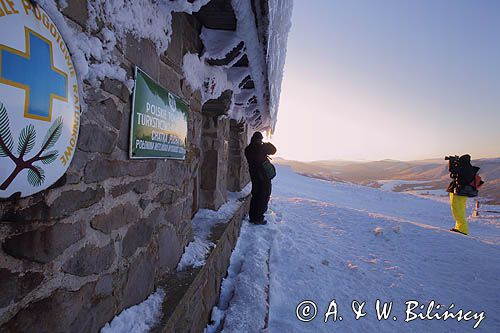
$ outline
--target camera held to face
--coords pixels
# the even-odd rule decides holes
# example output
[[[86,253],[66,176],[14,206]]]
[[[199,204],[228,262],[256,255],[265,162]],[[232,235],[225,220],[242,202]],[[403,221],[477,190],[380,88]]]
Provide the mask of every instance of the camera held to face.
[[[445,156],[445,160],[448,160],[449,162],[448,167],[450,174],[450,178],[456,179],[458,178],[459,162],[459,156],[455,155],[453,156]]]

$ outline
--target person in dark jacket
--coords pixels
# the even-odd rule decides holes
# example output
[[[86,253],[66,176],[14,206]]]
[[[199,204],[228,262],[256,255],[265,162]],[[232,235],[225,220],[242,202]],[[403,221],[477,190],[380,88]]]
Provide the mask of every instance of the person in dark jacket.
[[[477,196],[477,190],[475,182],[476,177],[479,167],[473,166],[471,164],[471,156],[467,154],[459,157],[457,162],[450,160],[450,171],[453,179],[446,191],[450,193],[450,202],[452,213],[456,222],[455,227],[449,230],[467,235],[468,233],[468,225],[466,219],[466,205],[467,197]]]
[[[268,155],[272,155],[276,153],[277,149],[272,143],[263,143],[263,135],[259,132],[255,132],[252,137],[250,143],[245,150],[245,155],[248,163],[252,186],[252,194],[249,213],[250,222],[256,224],[264,224],[268,223],[264,219],[264,214],[267,210],[272,188],[271,181],[267,176],[263,167],[263,163],[268,159]]]

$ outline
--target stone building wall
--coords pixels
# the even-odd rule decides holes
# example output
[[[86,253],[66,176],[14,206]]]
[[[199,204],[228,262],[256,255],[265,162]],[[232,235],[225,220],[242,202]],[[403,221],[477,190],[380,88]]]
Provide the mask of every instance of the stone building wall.
[[[235,120],[231,120],[230,123],[229,146],[228,157],[228,164],[227,187],[229,191],[235,192],[240,191],[249,183],[250,179],[248,168],[244,154],[244,150],[248,143],[248,127],[243,123],[239,123]]]
[[[202,140],[204,119],[200,93],[192,91],[182,76],[182,58],[187,52],[198,53],[204,48],[199,38],[201,25],[193,16],[180,13],[173,15],[173,35],[167,52],[159,57],[152,42],[129,37],[123,49],[116,47],[115,54],[131,78],[136,64],[163,86],[189,103],[187,157],[185,161],[167,160],[128,160],[128,150],[131,107],[131,95],[127,88],[118,81],[105,79],[99,88],[84,84],[86,111],[82,114],[78,147],[70,167],[65,175],[48,190],[23,199],[0,202],[0,332],[95,332],[120,311],[145,299],[154,289],[161,277],[175,270],[183,249],[192,238],[191,218],[198,206],[200,187],[203,192],[203,169],[199,167],[204,163],[210,172],[216,168],[214,199],[204,199],[203,206],[217,208],[225,199],[228,164],[230,126],[228,118],[216,117],[216,138],[204,139],[204,143],[211,140],[212,146],[203,148]],[[82,31],[88,14],[82,1],[71,1],[63,13],[71,24]],[[210,162],[211,155],[215,150],[216,162]],[[235,190],[233,175],[230,189]]]
[[[201,168],[200,201],[201,208],[218,209],[223,203],[227,201],[227,182],[228,156],[229,122],[228,118],[215,115],[203,115],[202,153],[203,159]]]

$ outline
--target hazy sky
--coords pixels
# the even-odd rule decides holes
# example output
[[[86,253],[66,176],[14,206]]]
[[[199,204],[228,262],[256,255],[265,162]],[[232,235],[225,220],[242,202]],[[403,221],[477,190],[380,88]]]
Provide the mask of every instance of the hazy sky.
[[[473,158],[500,156],[500,0],[365,0],[295,0],[277,126],[271,141],[278,145],[278,155],[286,158],[302,160],[333,159],[382,159],[389,158],[405,160],[438,157],[448,154],[471,153]]]

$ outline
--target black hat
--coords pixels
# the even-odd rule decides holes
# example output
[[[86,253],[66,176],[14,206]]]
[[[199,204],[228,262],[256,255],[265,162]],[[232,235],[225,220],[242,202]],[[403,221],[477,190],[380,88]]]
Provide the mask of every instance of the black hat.
[[[263,140],[263,136],[260,131],[259,133],[258,131],[254,133],[251,139],[251,142],[258,142]]]

